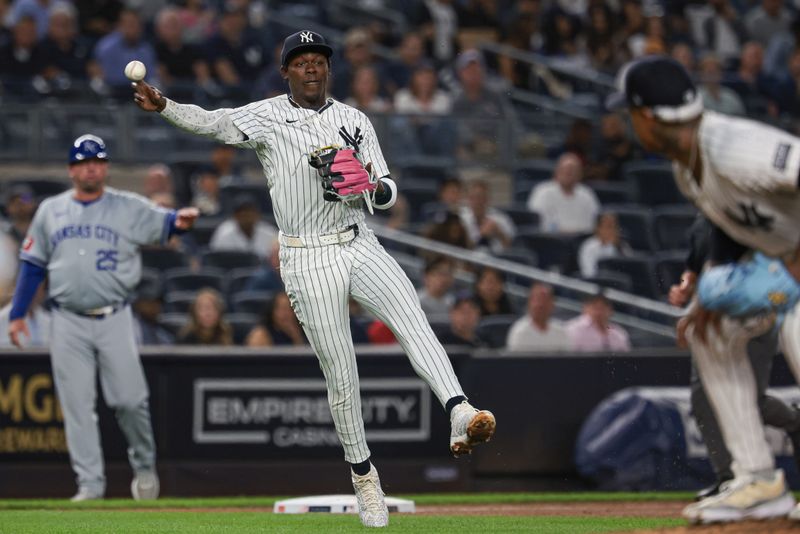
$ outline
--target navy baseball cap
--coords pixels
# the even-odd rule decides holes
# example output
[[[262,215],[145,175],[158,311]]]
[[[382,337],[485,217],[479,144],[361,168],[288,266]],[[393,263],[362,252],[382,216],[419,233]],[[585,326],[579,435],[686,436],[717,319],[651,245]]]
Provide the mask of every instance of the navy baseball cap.
[[[660,121],[673,123],[689,121],[699,116],[703,110],[702,97],[689,74],[682,65],[673,59],[665,56],[650,56],[630,62],[621,68],[616,80],[617,90],[606,99],[606,107],[610,110],[621,109],[627,107],[649,107]]]
[[[285,38],[281,52],[281,66],[286,67],[290,59],[297,54],[304,52],[317,52],[322,54],[329,59],[333,55],[333,50],[322,35],[316,32],[309,30],[302,30]]]
[[[96,159],[104,161],[108,161],[108,156],[105,143],[102,139],[94,135],[88,134],[79,137],[74,141],[69,154],[69,164],[79,163],[93,159]]]

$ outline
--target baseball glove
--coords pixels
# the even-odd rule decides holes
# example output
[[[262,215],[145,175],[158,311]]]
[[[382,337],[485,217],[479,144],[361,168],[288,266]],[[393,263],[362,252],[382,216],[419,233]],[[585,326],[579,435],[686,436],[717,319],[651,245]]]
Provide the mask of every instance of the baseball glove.
[[[358,152],[354,149],[336,146],[328,146],[312,150],[308,156],[308,163],[316,169],[321,178],[321,182],[324,192],[324,199],[328,201],[347,201],[363,198],[364,193],[372,194],[377,186],[377,179],[373,176],[370,163],[364,165]]]

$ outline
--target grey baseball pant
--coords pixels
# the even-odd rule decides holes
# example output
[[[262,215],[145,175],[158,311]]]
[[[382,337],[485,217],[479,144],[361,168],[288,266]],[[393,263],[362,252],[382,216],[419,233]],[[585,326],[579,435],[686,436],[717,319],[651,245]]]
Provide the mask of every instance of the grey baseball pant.
[[[96,410],[96,377],[99,372],[101,386],[106,404],[115,411],[119,426],[127,440],[129,461],[135,472],[155,470],[155,444],[151,425],[148,401],[148,389],[133,333],[133,319],[130,307],[125,308],[103,319],[88,318],[60,309],[53,310],[51,339],[52,343],[51,354],[54,378],[59,401],[63,410],[66,438],[72,467],[76,474],[79,487],[101,495],[105,492],[104,464]]]

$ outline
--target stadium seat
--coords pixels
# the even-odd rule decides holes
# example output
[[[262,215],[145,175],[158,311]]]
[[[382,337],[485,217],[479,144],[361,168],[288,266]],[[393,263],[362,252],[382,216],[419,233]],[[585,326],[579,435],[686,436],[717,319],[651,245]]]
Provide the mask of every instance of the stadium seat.
[[[517,227],[539,227],[539,214],[528,210],[526,205],[523,203],[500,208],[504,213],[508,215]]]
[[[135,293],[143,292],[152,295],[154,294],[161,295],[163,290],[161,276],[160,272],[154,269],[147,268],[143,268],[142,271],[139,283],[137,285]]]
[[[268,190],[266,184],[235,184],[223,186],[220,190],[220,204],[222,213],[227,215],[233,213],[234,203],[238,197],[243,196],[250,198],[258,205],[259,210],[262,214],[271,216],[273,212],[272,205]]]
[[[399,185],[399,193],[403,195],[408,203],[409,215],[409,220],[415,220],[421,217],[421,210],[424,205],[436,201],[437,197],[437,190],[434,184],[428,185],[413,185],[409,186],[404,183]]]
[[[690,228],[696,219],[697,213],[696,209],[690,205],[680,206],[660,207],[655,210],[654,217],[654,229],[658,250],[667,251],[665,250],[685,249],[689,247],[688,234]]]
[[[631,280],[633,293],[645,297],[655,299],[660,298],[660,292],[656,280],[656,273],[655,262],[650,256],[644,255],[639,256],[606,258],[600,260],[598,264],[599,270],[625,274],[629,276]]]
[[[180,252],[170,248],[157,246],[145,246],[140,248],[143,267],[154,269],[163,272],[170,269],[179,268],[188,266],[188,259],[186,255]]]
[[[166,291],[197,291],[203,288],[209,287],[224,293],[225,285],[225,274],[222,270],[205,266],[200,272],[194,272],[190,269],[184,268],[171,269],[165,272],[165,287]]]
[[[603,206],[611,204],[621,204],[630,203],[633,199],[629,185],[624,183],[599,181],[586,181],[585,185],[589,186],[595,193],[599,201]]]
[[[500,348],[505,346],[508,332],[511,326],[519,317],[515,315],[497,315],[483,318],[480,322],[477,329],[477,333],[479,337],[487,342],[491,348]]]
[[[397,162],[400,179],[405,183],[407,179],[428,181],[437,184],[449,175],[456,166],[456,162],[452,158],[432,157],[416,157],[404,162]]]
[[[232,311],[238,313],[247,313],[259,316],[265,312],[266,308],[275,297],[276,292],[272,291],[247,291],[231,295],[231,301]]]
[[[614,212],[617,216],[621,232],[623,238],[634,250],[641,251],[650,251],[655,250],[653,231],[653,220],[652,211],[645,207],[610,205],[606,210]]]
[[[624,273],[620,272],[607,271],[599,271],[596,276],[583,279],[588,282],[594,283],[605,288],[610,288],[630,293],[633,289],[633,284],[630,276]]]
[[[237,268],[249,267],[254,268],[260,266],[264,261],[257,255],[251,252],[243,251],[212,250],[202,253],[200,257],[201,264],[205,267],[212,267],[230,271]]]
[[[245,288],[252,277],[258,270],[257,268],[247,267],[242,267],[231,270],[226,274],[228,295],[232,296],[240,292]]]
[[[163,301],[164,301],[164,308],[165,312],[176,313],[188,313],[197,293],[196,291],[187,291],[174,290],[165,293]]]
[[[536,254],[538,261],[538,266],[543,269],[554,270],[564,273],[573,271],[577,249],[574,237],[537,231],[521,230],[517,235],[514,241],[514,247],[522,247]]]
[[[679,190],[675,182],[671,166],[667,163],[639,162],[630,162],[624,166],[623,173],[635,196],[635,200],[640,203],[651,206],[666,204],[681,204],[686,203],[686,199]]]
[[[437,201],[431,201],[425,203],[421,208],[419,214],[419,220],[424,223],[427,224],[437,221],[439,217],[443,217],[448,208],[445,205]]]
[[[254,314],[244,313],[232,313],[224,315],[224,320],[232,327],[234,342],[237,345],[242,345],[246,339],[247,336],[255,325],[258,323],[258,316]]]
[[[552,178],[555,167],[555,162],[548,159],[534,159],[519,162],[514,169],[513,174],[513,182],[515,186],[525,184],[531,189],[533,185]]]
[[[219,225],[225,220],[223,217],[213,216],[200,216],[195,222],[189,234],[194,237],[196,244],[200,247],[208,246],[213,235]]]
[[[189,321],[189,317],[187,313],[163,313],[159,316],[158,323],[161,325],[173,334],[177,336],[180,331]]]

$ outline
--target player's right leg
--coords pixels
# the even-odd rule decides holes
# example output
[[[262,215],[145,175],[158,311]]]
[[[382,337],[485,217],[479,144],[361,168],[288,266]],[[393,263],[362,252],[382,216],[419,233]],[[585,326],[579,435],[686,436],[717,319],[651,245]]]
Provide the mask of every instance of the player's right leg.
[[[752,367],[747,354],[747,343],[751,338],[765,333],[773,324],[770,319],[763,317],[742,321],[723,318],[719,334],[711,325],[707,329],[704,343],[690,327],[688,336],[695,364],[728,448],[733,458],[734,479],[723,486],[719,494],[689,506],[684,511],[684,515],[691,521],[700,523],[774,517],[787,514],[794,506],[794,498],[788,491],[782,470],[775,470],[774,463],[765,435],[757,405],[757,390]]]
[[[104,473],[104,463],[96,414],[96,365],[89,324],[93,320],[80,317],[60,309],[54,309],[52,313],[51,330],[51,357],[56,390],[64,417],[64,424],[71,465],[77,476],[78,492],[73,499],[82,500],[102,498],[105,494],[106,484]]]
[[[494,416],[491,412],[474,408],[467,401],[447,354],[432,329],[420,305],[416,291],[398,263],[384,250],[371,231],[365,230],[353,244],[355,257],[360,258],[353,267],[351,292],[354,298],[387,325],[393,332],[409,358],[416,373],[427,382],[441,403],[449,413],[451,424],[450,450],[456,456],[470,453],[475,445],[489,441],[494,434],[496,423]]]
[[[106,318],[93,321],[93,336],[97,348],[100,379],[104,397],[108,406],[114,409],[118,424],[128,443],[128,451],[129,461],[134,473],[131,485],[131,493],[135,500],[155,500],[160,494],[160,484],[156,470],[156,451],[148,400],[149,392],[133,331],[133,320],[130,307],[125,308]]]

